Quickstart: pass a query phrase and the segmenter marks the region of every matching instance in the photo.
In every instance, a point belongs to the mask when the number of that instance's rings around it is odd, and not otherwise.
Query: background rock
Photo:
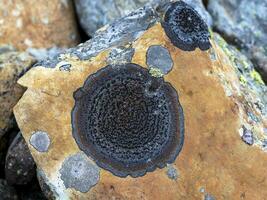
[[[63,47],[68,47],[76,45],[79,41],[79,37],[76,24],[72,2],[71,0],[38,1],[26,0],[2,0],[0,3],[0,44],[11,44],[21,50],[29,48],[49,48],[54,46]]]
[[[17,193],[15,189],[7,184],[5,180],[1,179],[0,180],[0,194],[1,200],[17,200],[19,199]]]
[[[5,177],[9,185],[25,185],[31,182],[36,173],[34,160],[33,159],[29,150],[27,144],[21,134],[19,132],[11,144],[8,150],[6,158],[5,169]]]
[[[35,61],[35,59],[26,53],[13,51],[11,47],[3,46],[5,47],[0,48],[0,140],[4,133],[14,126],[13,107],[17,102],[22,95],[24,91],[24,89],[16,83],[19,77],[23,75],[33,64]]]
[[[226,40],[231,43],[234,44],[244,52],[245,52],[248,57],[253,60],[266,83],[267,79],[267,15],[267,1],[257,0],[248,1],[242,0],[208,0],[208,10],[213,18],[215,30],[221,33]]]
[[[113,1],[99,0],[76,0],[75,3],[76,8],[79,20],[81,25],[89,36],[93,36],[96,31],[103,26],[112,22],[117,19],[127,15],[131,12],[145,5],[149,4],[154,5],[158,5],[158,2],[170,2],[167,0],[117,0]],[[212,24],[212,20],[208,13],[205,9],[201,1],[202,0],[187,0],[186,2],[196,9],[199,13],[206,21],[210,25]]]

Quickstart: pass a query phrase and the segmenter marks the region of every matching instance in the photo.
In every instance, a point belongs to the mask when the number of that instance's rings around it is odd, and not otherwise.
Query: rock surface
[[[11,44],[20,50],[24,50],[28,48],[49,48],[54,46],[63,47],[70,47],[78,44],[79,40],[72,3],[70,0],[57,0],[46,2],[42,1],[22,0],[17,0],[13,1],[7,0],[2,0],[0,3],[0,44]]]
[[[12,187],[7,184],[5,180],[1,179],[0,180],[0,194],[1,200],[17,200],[19,199],[17,193],[16,195],[16,190]]]
[[[235,49],[228,45],[217,35],[212,34],[211,39],[212,48],[206,51],[202,51],[198,48],[193,51],[184,51],[176,47],[167,36],[161,24],[162,16],[154,7],[146,6],[98,31],[91,40],[67,51],[56,57],[38,64],[19,80],[19,83],[28,89],[14,109],[18,124],[41,173],[39,180],[43,182],[49,197],[63,199],[198,199],[264,199],[267,194],[267,172],[266,143],[267,139],[266,96],[266,87],[250,63],[243,59],[243,55]],[[172,70],[162,73],[161,63],[152,63],[157,67],[155,71],[149,70],[150,75],[157,80],[163,80],[169,83],[178,93],[180,103],[183,109],[185,128],[185,140],[180,153],[170,165],[164,165],[143,175],[136,178],[129,176],[124,178],[114,175],[111,170],[99,167],[97,158],[85,155],[87,149],[79,149],[79,142],[73,138],[73,110],[77,98],[82,98],[85,91],[75,92],[86,84],[87,77],[97,77],[95,73],[101,71],[110,63],[118,67],[130,62],[140,65],[144,70],[148,69],[147,62],[147,52],[150,47],[157,45],[167,49],[173,62]],[[51,144],[46,152],[40,152],[30,144],[31,136],[37,131],[45,132],[49,136]],[[252,145],[248,145],[242,138],[245,128],[251,132],[254,140]],[[74,158],[79,160],[75,163],[91,163],[79,169],[70,162]],[[148,96],[158,94],[154,90],[157,85],[153,85],[146,90]],[[93,174],[94,179],[81,176],[88,167]],[[97,107],[92,115],[107,107]],[[84,181],[90,184],[86,189],[81,186]],[[64,173],[67,165],[71,175]],[[136,112],[126,112],[132,114],[134,119]],[[123,102],[114,106],[124,106]],[[143,108],[137,107],[137,113]],[[133,126],[138,126],[133,119]],[[108,116],[111,121],[114,116]],[[95,178],[99,172],[99,179]],[[125,110],[132,108],[126,106]],[[116,123],[121,124],[119,119]]]
[[[143,6],[147,4],[157,5],[160,0],[118,0],[114,1],[98,0],[76,0],[75,3],[76,8],[80,23],[87,34],[91,36],[100,28],[105,25],[110,23],[117,19],[118,19]],[[204,7],[201,0],[187,0],[186,2],[196,9],[205,20],[210,26],[212,24],[212,20],[210,16]],[[162,3],[167,2],[169,0],[161,0]]]
[[[12,110],[14,106],[22,95],[25,90],[21,86],[17,84],[17,80],[34,64],[35,60],[34,58],[30,56],[26,53],[22,53],[14,51],[11,47],[5,46],[1,46],[0,49],[0,139],[4,133],[14,126],[14,119]]]
[[[21,134],[22,133],[18,133],[18,134],[13,141],[8,150],[6,158],[5,167],[5,177],[9,185],[25,185],[31,182],[36,173],[34,160],[33,159],[26,143],[24,139]]]
[[[266,83],[267,81],[267,17],[267,1],[255,0],[250,1],[240,0],[233,1],[231,0],[209,0],[208,3],[208,9],[213,18],[215,29],[222,33],[225,38],[229,41],[237,46],[242,49],[250,59],[252,59],[257,66],[259,71],[262,75]]]

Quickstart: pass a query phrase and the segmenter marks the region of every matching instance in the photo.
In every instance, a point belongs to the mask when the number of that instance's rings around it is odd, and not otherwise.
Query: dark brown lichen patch
[[[83,87],[74,92],[75,104],[72,114],[73,135],[79,147],[101,167],[111,172],[117,176],[124,177],[128,175],[135,177],[142,176],[147,172],[155,170],[157,167],[161,168],[174,161],[182,148],[183,142],[183,113],[179,102],[177,93],[170,83],[164,82],[163,78],[156,78],[151,76],[147,70],[136,64],[129,63],[121,65],[109,65],[103,68],[94,74],[89,76]]]
[[[174,45],[179,48],[186,51],[191,51],[198,47],[202,50],[206,50],[210,48],[211,45],[209,41],[210,34],[208,30],[208,26],[197,12],[190,6],[182,1],[177,1],[179,2],[172,3],[168,9],[165,15],[162,25],[166,33],[166,34]]]

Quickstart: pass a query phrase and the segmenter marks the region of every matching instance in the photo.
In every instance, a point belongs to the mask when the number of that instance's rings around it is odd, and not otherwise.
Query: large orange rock
[[[72,2],[69,0],[63,1],[59,0],[51,1],[47,1],[17,0],[13,1],[7,0],[0,1],[0,44],[10,44],[19,49],[22,50],[26,49],[30,47],[35,48],[47,48],[55,46],[62,47],[68,47],[76,45],[79,41],[79,36],[77,30]]]
[[[172,4],[168,13],[159,18],[165,21],[164,28],[161,23],[154,21],[157,16],[149,7],[139,10],[123,19],[101,29],[92,40],[60,55],[57,59],[41,63],[26,74],[18,82],[28,89],[14,109],[17,121],[45,182],[50,188],[50,196],[60,199],[164,199],[170,200],[185,199],[265,199],[267,194],[267,159],[265,150],[266,132],[266,102],[262,96],[266,88],[250,66],[245,65],[239,58],[232,57],[236,52],[227,46],[219,36],[213,34],[210,41],[205,39],[208,34],[205,26],[196,14],[190,9],[181,15],[179,8],[183,5]],[[185,34],[185,38],[177,38],[176,32],[170,35],[173,27],[169,25],[167,17],[179,16],[195,20],[203,32],[201,40],[195,34],[193,43],[188,42],[191,32]],[[158,134],[162,127],[167,129],[161,133],[168,134],[166,138],[155,137],[153,130]],[[178,31],[191,25],[185,24],[172,24]],[[179,94],[179,100],[183,113],[179,109],[175,92]],[[239,66],[246,66],[246,72],[240,74]],[[169,144],[174,144],[176,151],[173,155]],[[151,155],[150,159],[142,160],[142,155],[147,157],[147,151]],[[136,80],[149,80],[144,85]],[[156,147],[147,148],[152,142]],[[165,121],[163,116],[167,117],[171,121]],[[184,144],[181,143],[184,130]],[[193,33],[200,33],[194,28]],[[166,100],[158,102],[162,97]],[[125,81],[124,77],[131,77]],[[154,110],[153,105],[159,108]],[[157,118],[159,114],[163,119]],[[121,76],[118,71],[126,76]],[[146,84],[152,86],[146,88]]]

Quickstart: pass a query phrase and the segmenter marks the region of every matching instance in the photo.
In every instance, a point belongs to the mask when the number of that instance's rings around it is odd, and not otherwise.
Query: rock
[[[0,139],[4,133],[14,126],[13,107],[17,102],[22,95],[25,89],[16,83],[19,77],[23,75],[33,64],[36,60],[34,58],[23,52],[17,52],[11,49],[13,48],[11,47],[4,46],[0,48],[0,63]]]
[[[28,185],[16,187],[18,192],[17,192],[20,198],[18,199],[23,200],[47,200],[47,199],[42,192],[39,185],[37,178],[35,177]]]
[[[206,199],[237,199],[244,196],[248,199],[264,199],[267,194],[266,189],[267,185],[266,128],[267,121],[266,102],[267,89],[253,67],[240,52],[226,43],[219,35],[211,33],[210,38],[207,42],[208,30],[207,26],[196,26],[204,23],[192,7],[181,13],[179,9],[184,7],[183,3],[169,4],[168,9],[178,13],[177,18],[188,20],[187,23],[178,23],[182,20],[170,21],[172,34],[167,35],[165,31],[171,30],[162,26],[171,13],[162,16],[162,6],[146,6],[99,30],[91,40],[74,48],[70,49],[56,57],[39,63],[22,77],[19,81],[27,90],[14,109],[15,117],[41,173],[39,181],[44,183],[42,187],[55,199]],[[147,58],[149,48],[156,45],[160,46],[165,59],[172,59],[173,65],[165,71],[160,62],[149,62]],[[40,152],[31,143],[31,136],[37,132],[46,133],[51,142],[46,152]],[[252,132],[253,144],[249,145],[242,140],[244,127]],[[199,48],[203,40],[210,48],[205,51]],[[176,46],[193,46],[194,50],[183,50]],[[150,63],[154,64],[155,71],[150,70]],[[179,45],[178,41],[185,43]]]
[[[215,29],[222,33],[225,38],[229,41],[233,43],[238,47],[244,51],[249,58],[252,59],[258,68],[259,71],[262,75],[266,83],[267,80],[267,48],[266,50],[267,42],[266,28],[267,26],[267,1],[255,0],[251,1],[239,0],[234,1],[228,0],[209,0],[208,3],[208,9],[213,18],[214,24]]]
[[[75,3],[76,8],[80,23],[83,28],[88,35],[91,36],[101,27],[114,21],[145,5],[151,4],[156,6],[160,2],[164,3],[170,1],[166,0],[118,0],[114,1],[98,0],[76,0]],[[196,9],[199,13],[206,21],[209,25],[213,24],[210,16],[204,7],[201,0],[187,0],[186,2]]]
[[[56,200],[56,199],[59,195],[57,193],[55,189],[55,186],[52,185],[47,178],[45,174],[42,170],[37,168],[37,177],[42,191],[45,196],[48,200]]]
[[[20,132],[18,134],[10,146],[6,157],[5,170],[5,176],[8,183],[8,184],[13,185],[24,185],[28,184],[32,180],[36,173],[35,168],[35,164],[27,145]]]
[[[12,187],[7,184],[5,180],[1,179],[0,180],[0,194],[1,200],[17,200],[19,199],[16,193],[16,190]]]
[[[0,24],[1,28],[0,33],[0,44],[11,44],[20,50],[24,50],[28,48],[50,48],[54,46],[63,47],[70,47],[78,44],[79,40],[72,1],[68,0],[58,0],[47,2],[43,2],[27,0],[14,0],[16,1],[3,0],[0,4]]]

